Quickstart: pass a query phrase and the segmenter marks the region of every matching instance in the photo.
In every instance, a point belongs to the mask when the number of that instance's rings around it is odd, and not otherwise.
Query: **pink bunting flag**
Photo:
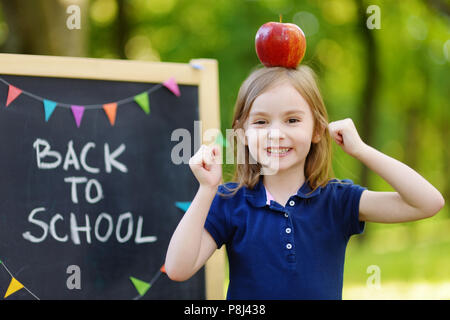
[[[7,98],[6,107],[8,107],[10,103],[16,99],[22,92],[23,91],[11,85],[9,85],[8,94]]]
[[[73,114],[75,119],[76,124],[79,129],[81,122],[85,108],[82,106],[72,105],[71,108]]]
[[[167,88],[178,97],[180,96],[180,91],[175,79],[175,78],[172,77],[164,82],[163,81],[163,85]]]

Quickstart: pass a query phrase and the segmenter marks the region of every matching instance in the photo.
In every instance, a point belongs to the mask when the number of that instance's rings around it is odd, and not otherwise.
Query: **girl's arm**
[[[207,188],[201,186],[193,200],[189,208],[184,215],[176,229],[171,239],[166,256],[165,265],[165,269],[167,274],[171,280],[180,281],[184,281],[188,279],[198,271],[205,263],[217,248],[216,243],[212,237],[204,228],[206,218],[213,199],[217,190]]]
[[[205,221],[221,180],[222,176],[221,159],[220,148],[214,146],[210,147],[202,145],[195,155],[190,159],[189,163],[190,167],[200,184],[198,191],[190,206],[179,223],[170,241],[165,261],[165,270],[170,279],[177,281],[184,281],[188,279],[200,269],[217,248],[217,244],[212,237],[204,228]]]
[[[415,171],[406,165],[382,153],[367,145],[361,140],[351,119],[347,119],[330,123],[328,127],[331,135],[339,146],[347,153],[360,161],[380,176],[396,190],[396,192],[376,192],[367,190],[363,192],[360,200],[359,213],[359,220],[364,221],[388,223],[392,223],[412,221],[431,217],[441,210],[445,202],[439,191],[420,175]]]

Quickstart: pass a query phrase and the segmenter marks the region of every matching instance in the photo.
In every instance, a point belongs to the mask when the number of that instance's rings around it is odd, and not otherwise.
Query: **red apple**
[[[303,58],[306,50],[306,41],[305,36],[301,28],[294,24],[290,23],[272,22],[268,22],[260,27],[256,34],[255,41],[256,52],[259,59],[264,66],[269,67],[279,66],[289,68],[296,68]]]

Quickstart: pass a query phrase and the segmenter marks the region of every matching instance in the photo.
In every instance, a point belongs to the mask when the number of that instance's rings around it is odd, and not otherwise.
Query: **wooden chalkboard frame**
[[[187,63],[150,62],[140,61],[105,59],[33,55],[13,54],[0,54],[0,74],[83,79],[123,81],[157,83],[161,83],[174,76],[178,84],[198,86],[199,108],[199,117],[202,124],[202,136],[206,130],[216,128],[220,130],[219,94],[218,71],[218,61],[213,59],[194,59]],[[224,247],[216,251],[206,264],[205,269],[206,299],[224,299],[225,257]]]

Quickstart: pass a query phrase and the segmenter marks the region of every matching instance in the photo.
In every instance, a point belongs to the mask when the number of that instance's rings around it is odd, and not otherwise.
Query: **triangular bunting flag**
[[[10,103],[16,99],[22,92],[23,91],[11,85],[9,85],[8,94],[7,98],[6,107],[8,107]]]
[[[23,288],[24,286],[14,278],[13,277],[6,292],[4,298],[6,298],[10,295]]]
[[[104,110],[107,115],[112,126],[114,126],[116,117],[117,105],[117,103],[111,103],[107,104],[104,104],[103,107]]]
[[[148,93],[146,92],[144,92],[140,94],[135,96],[134,99],[144,111],[147,114],[151,113],[150,112],[150,107]]]
[[[165,266],[164,264],[160,269],[160,270],[162,273],[166,273]]]
[[[143,296],[148,290],[151,286],[150,284],[141,280],[137,279],[133,277],[129,277],[139,294],[141,296]]]
[[[187,211],[191,203],[192,202],[177,202],[175,203],[176,207],[177,207],[181,209],[185,212]]]
[[[175,79],[175,78],[172,77],[164,82],[163,85],[167,88],[178,97],[180,96],[180,91]]]
[[[49,100],[45,100],[44,98],[43,104],[44,102],[45,120],[47,122],[54,110],[57,105],[57,103]]]
[[[79,128],[82,120],[83,115],[85,108],[82,106],[72,105],[71,108],[72,112],[74,116],[77,127]]]
[[[227,148],[228,146],[227,140],[223,138],[222,134],[218,134],[220,135],[217,135],[215,142],[216,143],[222,146],[223,147]]]

